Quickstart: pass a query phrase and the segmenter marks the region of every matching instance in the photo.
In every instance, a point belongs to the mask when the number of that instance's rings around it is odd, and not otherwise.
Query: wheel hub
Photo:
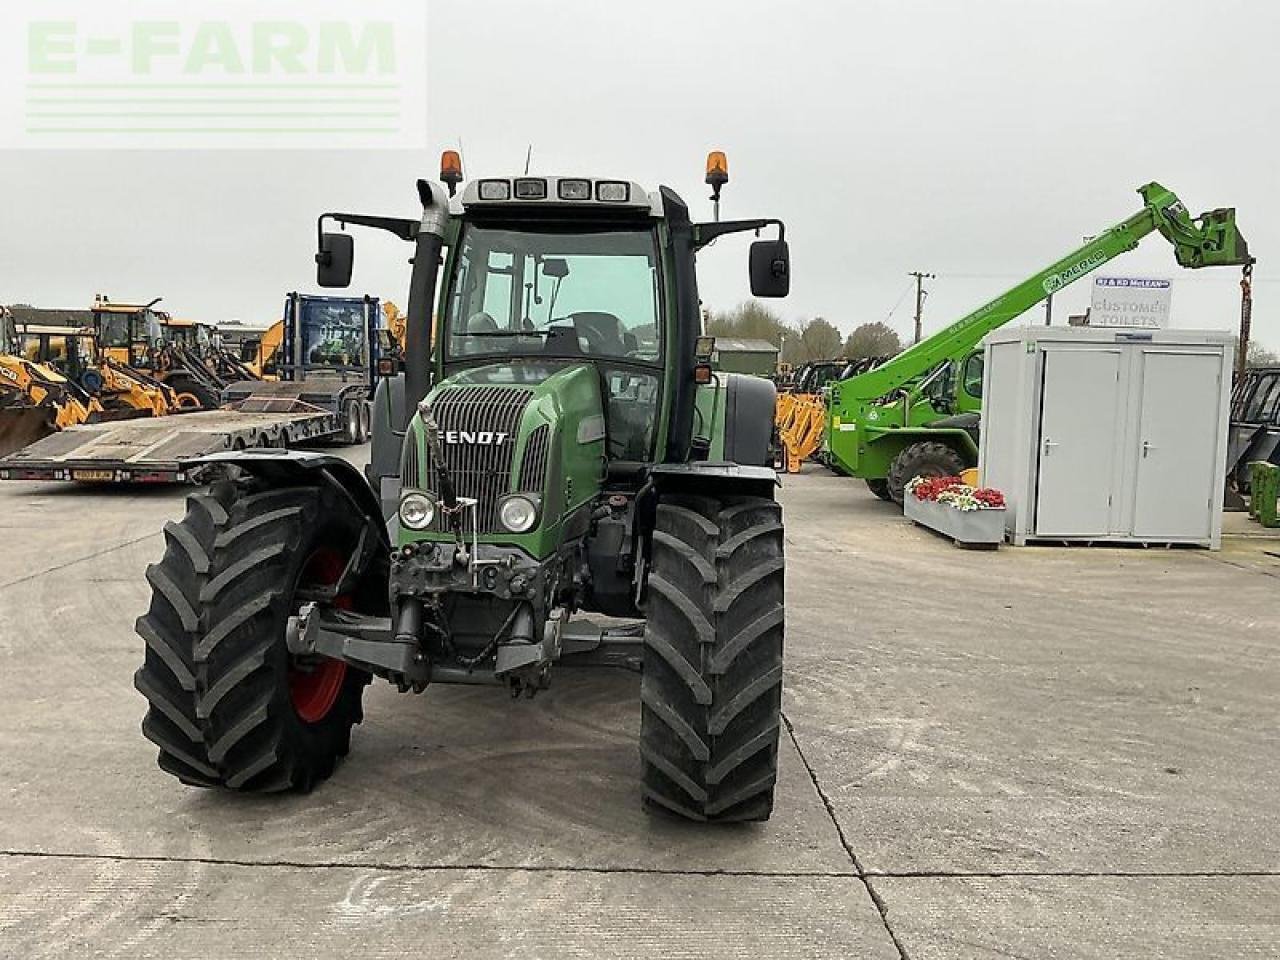
[[[299,718],[306,723],[316,723],[324,719],[333,708],[339,697],[346,677],[347,666],[345,662],[322,656],[291,656],[287,678],[291,703]],[[323,547],[315,551],[304,566],[298,585],[330,587],[337,583],[344,569],[341,555],[331,548]],[[343,609],[351,608],[351,597],[344,595],[334,599],[334,606]]]

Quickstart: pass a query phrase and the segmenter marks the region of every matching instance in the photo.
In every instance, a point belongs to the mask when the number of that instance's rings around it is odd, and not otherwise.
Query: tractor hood
[[[480,541],[518,546],[537,559],[551,555],[569,535],[577,535],[603,479],[605,428],[599,374],[591,364],[557,364],[501,363],[466,369],[437,384],[424,401],[438,425],[442,456],[458,497],[477,501],[463,512],[463,531],[470,540],[473,528]],[[421,411],[410,420],[402,454],[401,475],[403,491],[421,491],[437,499],[440,473],[426,441]],[[499,507],[505,498],[518,494],[538,504],[537,523],[528,531],[514,532],[504,527]],[[440,509],[426,530],[411,530],[401,523],[399,543],[454,538],[449,519]]]

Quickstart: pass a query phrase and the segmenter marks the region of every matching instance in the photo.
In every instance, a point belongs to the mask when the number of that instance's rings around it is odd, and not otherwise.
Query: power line
[[[897,299],[892,307],[886,315],[883,322],[888,325],[894,314],[901,305],[903,301],[912,288],[914,282],[908,282]]]

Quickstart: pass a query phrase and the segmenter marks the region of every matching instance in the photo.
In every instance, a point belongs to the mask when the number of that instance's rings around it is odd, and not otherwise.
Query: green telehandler
[[[1174,193],[1152,182],[1138,190],[1145,204],[1139,212],[1091,239],[1077,249],[937,333],[912,346],[878,367],[830,385],[824,448],[827,464],[838,473],[864,479],[875,496],[901,504],[906,483],[914,476],[951,476],[977,463],[984,358],[978,346],[983,337],[1119,255],[1134,249],[1146,235],[1157,231],[1173,245],[1178,265],[1189,268],[1251,264],[1247,246],[1235,223],[1235,209],[1216,209],[1193,219]]]
[[[244,791],[306,790],[332,773],[362,715],[362,692],[372,676],[417,693],[432,683],[490,684],[516,697],[536,694],[559,659],[642,664],[640,747],[645,805],[701,821],[768,819],[776,780],[783,654],[783,526],[769,457],[774,388],[768,380],[712,370],[710,338],[702,338],[694,254],[720,235],[777,228],[777,239],[756,239],[749,251],[753,295],[786,296],[790,269],[782,222],[774,219],[695,223],[677,194],[621,180],[522,176],[461,182],[460,162],[447,154],[440,182],[418,181],[422,217],[410,220],[330,212],[318,220],[318,282],[326,288],[349,284],[354,238],[327,223],[383,229],[414,245],[404,372],[381,380],[374,397],[372,458],[365,475],[333,455],[281,450],[218,454],[205,460],[228,467],[229,477],[190,498],[184,520],[166,526],[166,553],[147,573],[153,599],[136,626],[146,650],[135,684],[150,703],[142,730],[158,746],[160,767],[187,784]],[[580,610],[632,620],[606,629],[569,618]]]

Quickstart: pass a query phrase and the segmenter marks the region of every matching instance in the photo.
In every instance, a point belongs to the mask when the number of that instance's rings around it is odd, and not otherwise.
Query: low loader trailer
[[[103,483],[198,483],[206,481],[210,468],[197,466],[193,462],[219,452],[266,448],[285,448],[347,437],[345,419],[330,411],[295,402],[287,412],[271,411],[269,402],[263,401],[251,408],[248,401],[239,408],[71,426],[0,459],[0,480],[69,481]]]
[[[318,443],[360,444],[368,439],[371,421],[369,395],[385,364],[378,336],[382,311],[377,298],[314,296],[292,293],[286,298],[280,381],[251,380],[228,384],[221,392],[222,408],[125,421],[87,423],[60,431],[0,459],[0,480],[56,480],[106,483],[201,483],[213,472],[207,467],[196,467],[193,461],[219,453],[256,449],[278,449]]]

